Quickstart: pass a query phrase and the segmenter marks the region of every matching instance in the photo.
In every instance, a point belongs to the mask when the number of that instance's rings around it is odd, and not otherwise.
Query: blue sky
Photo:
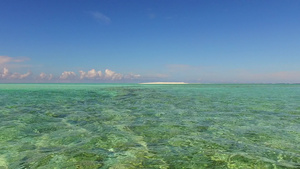
[[[199,83],[274,83],[283,82],[300,83],[300,1],[296,0],[233,0],[229,1],[217,0],[204,1],[198,0],[76,0],[69,1],[46,0],[0,0],[0,82],[135,82],[158,81],[181,81]]]

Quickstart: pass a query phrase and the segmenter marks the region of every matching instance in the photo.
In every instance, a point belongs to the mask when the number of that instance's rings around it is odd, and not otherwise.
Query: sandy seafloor
[[[108,84],[0,84],[0,169],[9,168],[13,169],[38,168],[44,169],[53,168],[113,168],[117,169],[128,168],[259,168],[300,168],[300,85],[205,85],[201,84],[169,85]]]

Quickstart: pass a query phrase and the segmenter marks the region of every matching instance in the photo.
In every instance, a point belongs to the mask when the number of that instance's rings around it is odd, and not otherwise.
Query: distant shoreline
[[[149,82],[145,83],[138,83],[141,84],[187,84],[189,83],[181,82]]]

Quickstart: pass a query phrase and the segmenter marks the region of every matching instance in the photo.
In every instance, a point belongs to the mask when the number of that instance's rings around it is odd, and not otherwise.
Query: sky
[[[228,1],[220,0],[78,0],[0,0],[0,83],[124,83],[131,83],[161,81],[170,81],[196,83],[300,83],[300,0],[232,0]]]

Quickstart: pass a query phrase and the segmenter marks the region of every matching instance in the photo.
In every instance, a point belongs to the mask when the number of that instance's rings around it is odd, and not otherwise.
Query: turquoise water
[[[256,168],[300,168],[300,85],[131,85],[109,84],[0,84],[0,168],[24,169],[29,168],[110,168],[114,169],[131,168]]]

